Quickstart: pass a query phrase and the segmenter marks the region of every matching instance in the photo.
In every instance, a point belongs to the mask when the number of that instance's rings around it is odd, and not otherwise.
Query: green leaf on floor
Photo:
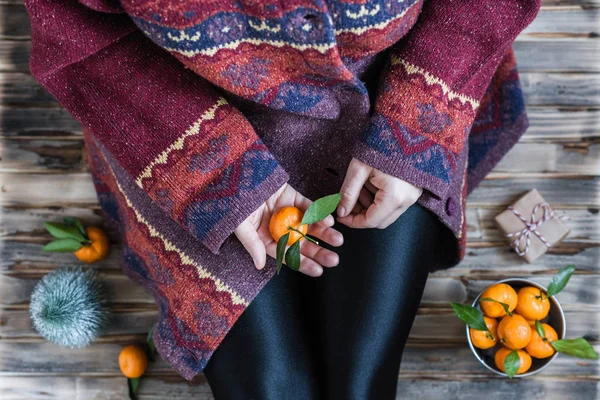
[[[74,252],[78,250],[83,246],[80,242],[70,238],[65,238],[63,239],[58,239],[51,242],[45,245],[42,250],[46,252]]]
[[[72,226],[68,226],[61,223],[45,222],[44,225],[47,230],[50,234],[56,238],[61,239],[72,239],[81,242],[87,241],[81,233],[78,228]]]
[[[575,271],[574,265],[570,265],[561,269],[552,279],[551,283],[548,285],[547,296],[550,297],[557,295],[561,291],[562,291]]]

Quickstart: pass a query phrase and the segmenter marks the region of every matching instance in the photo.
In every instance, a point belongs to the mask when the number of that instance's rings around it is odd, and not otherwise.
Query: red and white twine
[[[553,210],[548,203],[544,202],[536,205],[532,211],[530,220],[525,219],[518,210],[511,206],[506,207],[510,210],[523,222],[525,226],[522,230],[512,233],[505,234],[509,238],[515,238],[511,243],[511,246],[519,256],[524,256],[528,251],[530,246],[532,233],[535,234],[546,247],[550,248],[551,246],[543,235],[538,230],[544,223],[558,217],[556,211]],[[543,214],[540,219],[536,220],[536,214],[539,209],[543,209]],[[525,245],[523,250],[521,250],[521,246],[524,241]]]

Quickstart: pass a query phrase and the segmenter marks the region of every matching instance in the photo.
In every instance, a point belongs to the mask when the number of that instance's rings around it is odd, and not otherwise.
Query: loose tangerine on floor
[[[148,363],[148,359],[145,351],[142,347],[135,345],[130,345],[123,348],[120,353],[118,360],[120,369],[124,376],[128,378],[138,378],[143,375],[146,370]]]
[[[102,229],[93,226],[86,228],[86,234],[91,243],[88,245],[84,245],[78,250],[73,253],[80,261],[87,263],[93,263],[105,259],[108,255],[110,246],[108,237]]]
[[[308,225],[300,225],[304,214],[300,209],[292,206],[284,207],[275,212],[271,217],[269,225],[269,230],[272,237],[277,243],[280,238],[289,232],[290,233],[287,244],[291,245],[304,236],[308,230]],[[291,229],[290,227],[302,232],[302,234]]]
[[[523,350],[517,350],[519,357],[519,367],[516,373],[517,375],[522,374],[526,372],[530,369],[532,362],[531,356]],[[505,359],[513,350],[503,347],[497,351],[494,358],[496,367],[503,372],[505,372],[504,365]]]

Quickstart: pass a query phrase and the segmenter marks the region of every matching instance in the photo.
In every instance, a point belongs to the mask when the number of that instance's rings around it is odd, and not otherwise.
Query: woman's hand
[[[384,229],[397,220],[400,215],[416,202],[422,193],[422,189],[400,179],[382,172],[358,160],[353,158],[348,168],[344,182],[341,189],[342,198],[337,210],[339,222],[352,228],[375,228]]]
[[[252,214],[235,229],[234,233],[252,257],[255,265],[259,270],[265,266],[267,254],[275,259],[277,244],[269,232],[269,222],[272,214],[277,210],[285,206],[294,206],[305,212],[312,202],[303,196],[286,183]],[[301,258],[299,271],[307,275],[315,277],[322,275],[323,267],[333,267],[339,263],[339,258],[336,253],[319,246],[307,240],[301,240]],[[340,246],[343,242],[343,235],[333,228],[334,218],[330,215],[324,220],[309,226],[308,234],[336,247]]]

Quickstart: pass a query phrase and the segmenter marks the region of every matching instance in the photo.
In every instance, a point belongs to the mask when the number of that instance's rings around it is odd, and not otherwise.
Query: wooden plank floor
[[[463,325],[452,315],[448,302],[470,300],[484,287],[498,278],[525,275],[545,285],[559,268],[570,263],[577,265],[577,273],[560,297],[566,313],[569,336],[586,336],[600,352],[600,77],[599,0],[546,0],[538,18],[518,39],[515,45],[531,123],[529,131],[494,171],[470,197],[468,203],[468,251],[465,260],[455,268],[432,275],[404,355],[398,386],[399,399],[511,399],[515,398],[574,399],[600,399],[600,364],[561,356],[543,373],[528,379],[506,381],[490,374],[474,360],[466,344]],[[118,243],[109,259],[96,266],[105,274],[115,318],[99,342],[83,350],[67,350],[43,341],[33,330],[28,315],[28,299],[33,286],[45,273],[74,261],[70,255],[41,253],[41,246],[50,238],[43,232],[42,221],[73,214],[88,223],[102,224],[84,155],[80,126],[28,73],[30,34],[28,19],[21,0],[0,0],[0,399],[127,399],[126,381],[120,374],[115,360],[122,345],[142,340],[156,318],[156,309],[148,293],[128,281],[118,268]],[[491,218],[523,192],[536,186],[560,212],[570,215],[572,234],[565,242],[533,264],[525,264],[508,249]],[[202,375],[191,384],[178,377],[164,361],[154,362],[140,388],[139,399],[212,399],[209,387]]]

